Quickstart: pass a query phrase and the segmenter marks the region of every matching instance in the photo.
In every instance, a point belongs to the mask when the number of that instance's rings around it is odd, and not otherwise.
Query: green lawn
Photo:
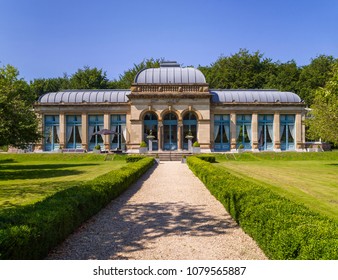
[[[285,196],[294,201],[303,203],[310,208],[337,220],[338,220],[338,152],[322,155],[325,153],[312,153],[312,155],[304,154],[294,154],[277,156],[277,158],[273,155],[266,154],[261,156],[251,155],[237,156],[237,160],[228,160],[224,157],[218,157],[219,165],[228,169],[240,176],[263,182],[281,195]],[[284,158],[289,156],[289,160]],[[318,156],[318,160],[314,159]]]
[[[117,158],[112,161],[104,161],[104,155],[77,154],[0,154],[0,209],[10,208],[23,205],[34,203],[56,192],[69,187],[75,184],[79,184],[85,181],[90,180],[111,170],[119,168],[126,164],[125,160],[121,157]]]

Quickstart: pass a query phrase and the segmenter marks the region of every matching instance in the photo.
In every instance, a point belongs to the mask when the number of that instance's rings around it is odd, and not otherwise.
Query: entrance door
[[[163,148],[165,150],[177,150],[177,116],[173,113],[169,113],[164,117],[163,122],[163,145],[164,143]]]

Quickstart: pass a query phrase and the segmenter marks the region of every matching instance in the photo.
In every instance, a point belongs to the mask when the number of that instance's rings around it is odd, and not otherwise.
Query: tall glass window
[[[88,144],[89,142],[88,148],[89,150],[93,150],[96,145],[100,145],[102,150],[103,148],[104,150],[104,143],[102,135],[100,135],[96,134],[96,133],[104,128],[104,122],[103,115],[89,115],[88,118]]]
[[[214,115],[214,150],[219,151],[226,151],[230,150],[230,115]]]
[[[164,150],[177,150],[177,126],[178,122],[176,114],[172,113],[169,113],[164,116],[163,121],[163,146]]]
[[[59,116],[57,115],[46,115],[44,118],[44,147],[45,151],[51,151],[56,150],[60,148],[60,135]]]
[[[258,118],[258,146],[259,150],[273,150],[273,134],[274,136],[273,129],[273,124],[274,116],[272,115],[259,115]]]
[[[244,147],[244,149],[251,149],[251,141],[252,137],[251,130],[251,122],[252,116],[250,115],[237,115],[236,120],[237,148],[242,144]]]
[[[294,150],[295,148],[295,115],[280,115],[280,126],[281,146],[281,150]]]
[[[110,136],[110,148],[116,150],[126,150],[126,139],[127,135],[126,124],[126,115],[119,114],[113,115],[111,115],[111,126],[110,130],[116,133],[111,135]]]
[[[186,137],[190,132],[194,138],[192,138],[192,140],[193,142],[198,141],[197,136],[197,118],[194,112],[189,112],[185,114],[183,118],[183,149],[187,150],[188,148],[188,139],[184,137]]]
[[[81,115],[69,115],[67,116],[66,117],[66,148],[75,149],[81,149],[82,147],[82,132],[81,119]]]
[[[145,141],[148,145],[148,141],[147,136],[151,133],[155,138],[153,139],[152,148],[154,150],[158,150],[158,121],[157,116],[156,114],[152,112],[147,112],[144,117],[144,121],[143,126],[144,124],[143,137],[143,141]]]

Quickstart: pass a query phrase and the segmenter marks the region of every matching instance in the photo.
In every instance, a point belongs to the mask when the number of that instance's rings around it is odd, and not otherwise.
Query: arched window
[[[178,140],[177,133],[177,125],[178,123],[176,114],[172,113],[169,113],[164,116],[163,121],[163,149],[166,150],[177,150],[177,138]]]
[[[153,140],[152,149],[154,150],[158,150],[158,120],[157,115],[153,112],[149,112],[144,115],[143,126],[144,126],[143,133],[143,141],[147,142],[148,141],[147,137],[150,133],[155,137]]]
[[[183,149],[187,150],[188,148],[188,140],[186,137],[187,135],[191,135],[195,138],[192,138],[192,142],[198,141],[197,136],[197,117],[195,113],[191,112],[187,112],[183,117]]]

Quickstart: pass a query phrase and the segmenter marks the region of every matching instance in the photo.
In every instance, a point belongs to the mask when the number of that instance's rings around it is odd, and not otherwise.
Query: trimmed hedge
[[[155,159],[151,158],[143,158],[142,160],[127,165],[118,170],[114,170],[85,183],[59,192],[36,204],[0,211],[0,259],[41,259],[47,256],[48,252],[63,240],[86,220],[96,213],[125,190],[153,165]]]
[[[198,155],[197,157],[202,160],[212,163],[215,163],[216,161],[216,157],[214,155],[202,154],[203,155]]]
[[[145,156],[139,155],[128,155],[126,158],[126,162],[129,163],[133,162],[137,162],[145,158]]]
[[[254,239],[270,259],[309,259],[313,260],[322,259],[329,259],[334,260],[338,259],[338,226],[336,222],[326,217],[312,211],[306,207],[289,200],[275,193],[265,186],[245,180],[234,175],[207,162],[201,160],[196,157],[190,157],[186,160],[190,168],[204,183],[210,191],[223,205],[244,231]]]

